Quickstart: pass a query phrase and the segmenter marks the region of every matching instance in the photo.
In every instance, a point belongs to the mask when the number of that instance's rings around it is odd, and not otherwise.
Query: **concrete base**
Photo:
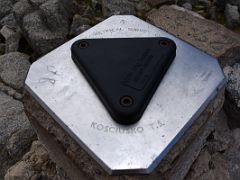
[[[55,121],[28,93],[24,99],[24,103],[26,112],[41,141],[45,145],[49,152],[51,157],[61,168],[65,170],[66,174],[73,180],[78,179],[119,179],[121,176],[128,179],[155,179],[159,177],[169,179],[183,179],[186,175],[192,164],[199,154],[208,136],[214,129],[215,116],[222,107],[224,100],[224,90],[221,90],[217,96],[211,102],[188,131],[184,135],[181,139],[168,154],[152,174],[148,175],[128,175],[110,176],[77,144]]]

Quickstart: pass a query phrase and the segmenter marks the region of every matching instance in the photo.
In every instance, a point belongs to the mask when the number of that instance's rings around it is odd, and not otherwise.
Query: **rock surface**
[[[230,28],[234,28],[240,25],[240,13],[239,15],[238,7],[237,6],[233,6],[229,4],[227,4],[225,10],[225,14],[227,25]]]
[[[79,15],[79,14],[75,14],[77,15],[74,15],[72,24],[71,25],[70,33],[69,34],[74,37],[75,36],[76,36],[85,31],[91,27],[89,24],[91,24],[91,21],[87,18],[85,18]]]
[[[174,0],[145,0],[152,6],[157,6],[162,5],[168,3],[166,4],[171,4],[177,2]]]
[[[213,56],[218,57],[225,53],[227,50],[240,45],[240,35],[233,32],[229,30],[223,26],[213,21],[202,18],[198,14],[191,11],[186,10],[177,6],[174,5],[170,6],[163,6],[158,10],[150,12],[147,20],[151,23],[161,28],[183,40],[186,41],[194,46],[199,48]]]
[[[22,53],[16,52],[12,52],[14,53],[11,53],[0,56],[0,78],[3,82],[12,87],[16,89],[20,89],[23,88],[25,77],[26,79],[27,72],[30,66],[30,64],[28,60],[29,58],[30,57]]]
[[[4,175],[9,166],[16,162],[28,149],[33,139],[35,139],[35,133],[30,124],[27,117],[24,112],[23,104],[19,101],[16,100],[0,91],[0,115],[1,113],[0,120],[0,160],[1,164],[0,173],[0,178]]]
[[[226,99],[224,106],[224,109],[229,117],[229,124],[231,128],[235,128],[240,127],[240,115],[239,98],[240,100],[239,83],[240,85],[239,77],[240,51],[240,47],[236,47],[226,51],[223,55],[219,57],[219,61],[221,62],[221,65],[227,78]]]
[[[8,53],[18,51],[19,46],[19,42],[21,37],[19,30],[15,30],[11,28],[10,28],[6,25],[4,25],[0,31],[0,32],[3,36],[5,39],[5,53]]]
[[[182,5],[185,9],[189,10],[192,10],[192,5],[189,3],[185,3]]]
[[[227,125],[227,118],[223,111],[218,115],[218,119],[215,124],[216,130],[208,137],[208,141],[206,143],[199,156],[193,165],[187,176],[186,180],[190,180],[192,179],[196,180],[205,179],[213,179],[232,180],[236,180],[240,178],[240,146],[239,141],[240,129],[236,129],[235,131],[230,131]]]
[[[0,20],[0,24],[1,26],[5,26],[5,25],[12,29],[16,29],[17,26],[15,18],[12,12],[11,14],[9,14]]]
[[[23,156],[22,160],[17,163],[8,170],[5,176],[5,180],[9,180],[30,179],[50,179],[63,180],[67,180],[69,179],[65,174],[63,170],[58,168],[55,163],[50,160],[49,155],[47,151],[43,145],[38,141],[34,141],[32,144],[30,151]]]
[[[224,106],[227,112],[229,117],[231,118],[230,127],[235,128],[237,127],[240,128],[240,60],[237,64],[236,62],[233,66],[228,66],[224,67],[224,72],[227,78],[227,82],[226,95],[228,98]]]
[[[23,34],[28,41],[30,45],[37,53],[41,55],[46,53],[65,42],[67,40],[67,36],[69,27],[69,20],[68,13],[66,9],[64,4],[59,0],[55,0],[51,1],[51,0],[41,3],[30,4],[27,0],[19,0],[14,6],[13,10]]]
[[[134,2],[127,0],[120,0],[116,1],[108,0],[102,0],[102,11],[104,16],[107,17],[111,16],[112,15],[127,14],[127,15],[131,14],[135,14],[136,13],[135,9],[135,5]]]
[[[0,3],[0,8],[1,6],[0,11],[0,19],[5,16],[9,13],[11,12],[12,8],[12,2],[9,0],[1,0]]]

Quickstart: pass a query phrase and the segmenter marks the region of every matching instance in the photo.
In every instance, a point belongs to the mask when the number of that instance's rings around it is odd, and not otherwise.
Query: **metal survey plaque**
[[[195,48],[160,29],[153,26],[133,16],[113,16],[97,25],[54,50],[33,63],[29,71],[26,81],[26,88],[31,94],[43,107],[80,145],[85,150],[110,174],[144,174],[151,173],[164,157],[170,149],[180,138],[218,92],[224,83],[224,75],[216,59]],[[96,38],[130,38],[132,37],[166,37],[171,39],[176,43],[177,47],[176,57],[172,64],[152,98],[140,120],[135,124],[129,126],[119,125],[112,119],[103,105],[82,74],[74,63],[71,57],[71,47],[74,42],[81,39]]]

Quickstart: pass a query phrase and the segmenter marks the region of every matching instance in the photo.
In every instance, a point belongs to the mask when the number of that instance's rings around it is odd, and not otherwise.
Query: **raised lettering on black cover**
[[[112,39],[86,39],[77,41],[73,44],[71,49],[72,53],[72,58],[78,67],[85,76],[89,83],[103,103],[114,120],[122,124],[131,124],[137,122],[141,117],[155,91],[175,57],[176,53],[176,46],[174,42],[167,38],[116,38]]]

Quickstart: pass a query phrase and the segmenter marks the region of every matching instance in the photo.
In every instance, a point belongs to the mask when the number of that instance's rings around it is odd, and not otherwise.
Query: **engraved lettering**
[[[149,73],[151,69],[154,70],[156,66],[153,62],[152,64],[153,56],[152,54],[151,56],[151,51],[150,49],[146,49],[141,55],[141,56],[133,60],[134,63],[130,69],[125,74],[127,75],[124,75],[123,81],[122,83],[127,86],[135,89],[140,90],[145,87],[146,83],[147,85],[148,80],[151,76],[151,73]]]
[[[144,130],[144,128],[139,126],[140,127],[132,127],[127,129],[119,127],[110,126],[102,124],[99,124],[95,122],[92,122],[90,126],[90,128],[106,133],[124,134],[131,134],[142,133]]]
[[[124,129],[119,128],[119,133],[122,134],[124,133]]]
[[[104,132],[108,132],[109,127],[107,126],[105,126],[105,128]]]
[[[137,132],[142,133],[144,129],[142,128],[144,127],[137,127]]]
[[[104,126],[102,124],[98,124],[97,127],[98,130],[103,130]]]
[[[163,123],[159,120],[156,121],[152,123],[148,124],[152,130],[154,130],[159,128],[165,125],[164,123]]]
[[[166,124],[162,123],[159,119],[157,122],[159,127],[161,127],[165,125]]]
[[[150,123],[152,124],[149,124],[149,125],[154,131],[154,123]]]
[[[52,84],[53,86],[55,84],[56,80],[51,78],[45,78],[43,77],[39,79],[39,83],[43,83],[48,82]]]
[[[97,123],[93,122],[92,121],[91,128],[94,128],[94,130]]]
[[[114,133],[115,127],[110,127],[109,130],[109,132]]]

